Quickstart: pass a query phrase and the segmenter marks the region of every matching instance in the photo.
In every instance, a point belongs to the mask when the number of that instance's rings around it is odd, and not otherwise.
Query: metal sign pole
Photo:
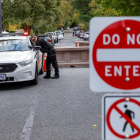
[[[2,35],[2,20],[1,7],[1,0],[0,1],[0,38]]]

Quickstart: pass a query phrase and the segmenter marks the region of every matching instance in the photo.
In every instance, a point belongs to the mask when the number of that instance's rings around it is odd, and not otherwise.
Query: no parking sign
[[[91,20],[90,25],[90,87],[92,91],[97,92],[119,92],[121,91],[126,92],[130,91],[139,92],[140,90],[140,17],[96,17]]]

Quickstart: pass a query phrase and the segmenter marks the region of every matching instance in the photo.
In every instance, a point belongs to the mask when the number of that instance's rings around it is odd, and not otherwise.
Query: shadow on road
[[[3,91],[8,90],[17,90],[31,87],[33,86],[31,85],[27,82],[19,82],[17,83],[0,83],[0,91],[1,91],[5,90]]]

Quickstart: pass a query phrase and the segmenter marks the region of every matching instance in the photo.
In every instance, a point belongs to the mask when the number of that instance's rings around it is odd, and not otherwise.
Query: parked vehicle
[[[76,32],[75,30],[75,36],[78,36],[78,34],[80,31],[81,30],[77,30]]]
[[[49,42],[54,46],[54,39],[51,35],[47,34],[42,34],[44,35],[38,35],[38,37],[42,37],[43,38]]]
[[[60,40],[64,38],[63,33],[61,32],[55,31],[56,35],[58,36],[58,40]]]
[[[47,32],[44,34],[47,34],[51,36],[52,36],[53,40],[54,38],[54,43],[57,43],[58,41],[58,37],[55,32]]]
[[[80,39],[84,39],[83,38],[84,33],[81,33],[80,35]]]
[[[7,37],[1,37],[0,40],[0,83],[18,82],[25,81],[29,81],[30,84],[36,85],[38,82],[38,74],[43,74],[43,64],[44,60],[42,52],[40,50],[41,47],[39,46],[34,46],[32,42],[30,41],[29,37],[21,36],[9,36]]]
[[[58,30],[54,32],[57,33],[62,33],[64,37],[64,32],[62,30]]]
[[[84,37],[85,42],[87,40],[89,40],[89,37],[90,33],[89,32],[85,32]]]
[[[2,31],[2,34],[8,34],[10,32],[4,31]]]
[[[79,39],[82,32],[79,32],[77,36]]]
[[[56,33],[58,37],[58,40],[60,40],[64,38],[63,33],[57,32]]]

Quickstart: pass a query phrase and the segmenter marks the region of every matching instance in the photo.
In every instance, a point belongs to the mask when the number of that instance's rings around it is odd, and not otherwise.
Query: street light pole
[[[1,0],[0,1],[0,38],[2,35],[2,20],[1,7]]]

